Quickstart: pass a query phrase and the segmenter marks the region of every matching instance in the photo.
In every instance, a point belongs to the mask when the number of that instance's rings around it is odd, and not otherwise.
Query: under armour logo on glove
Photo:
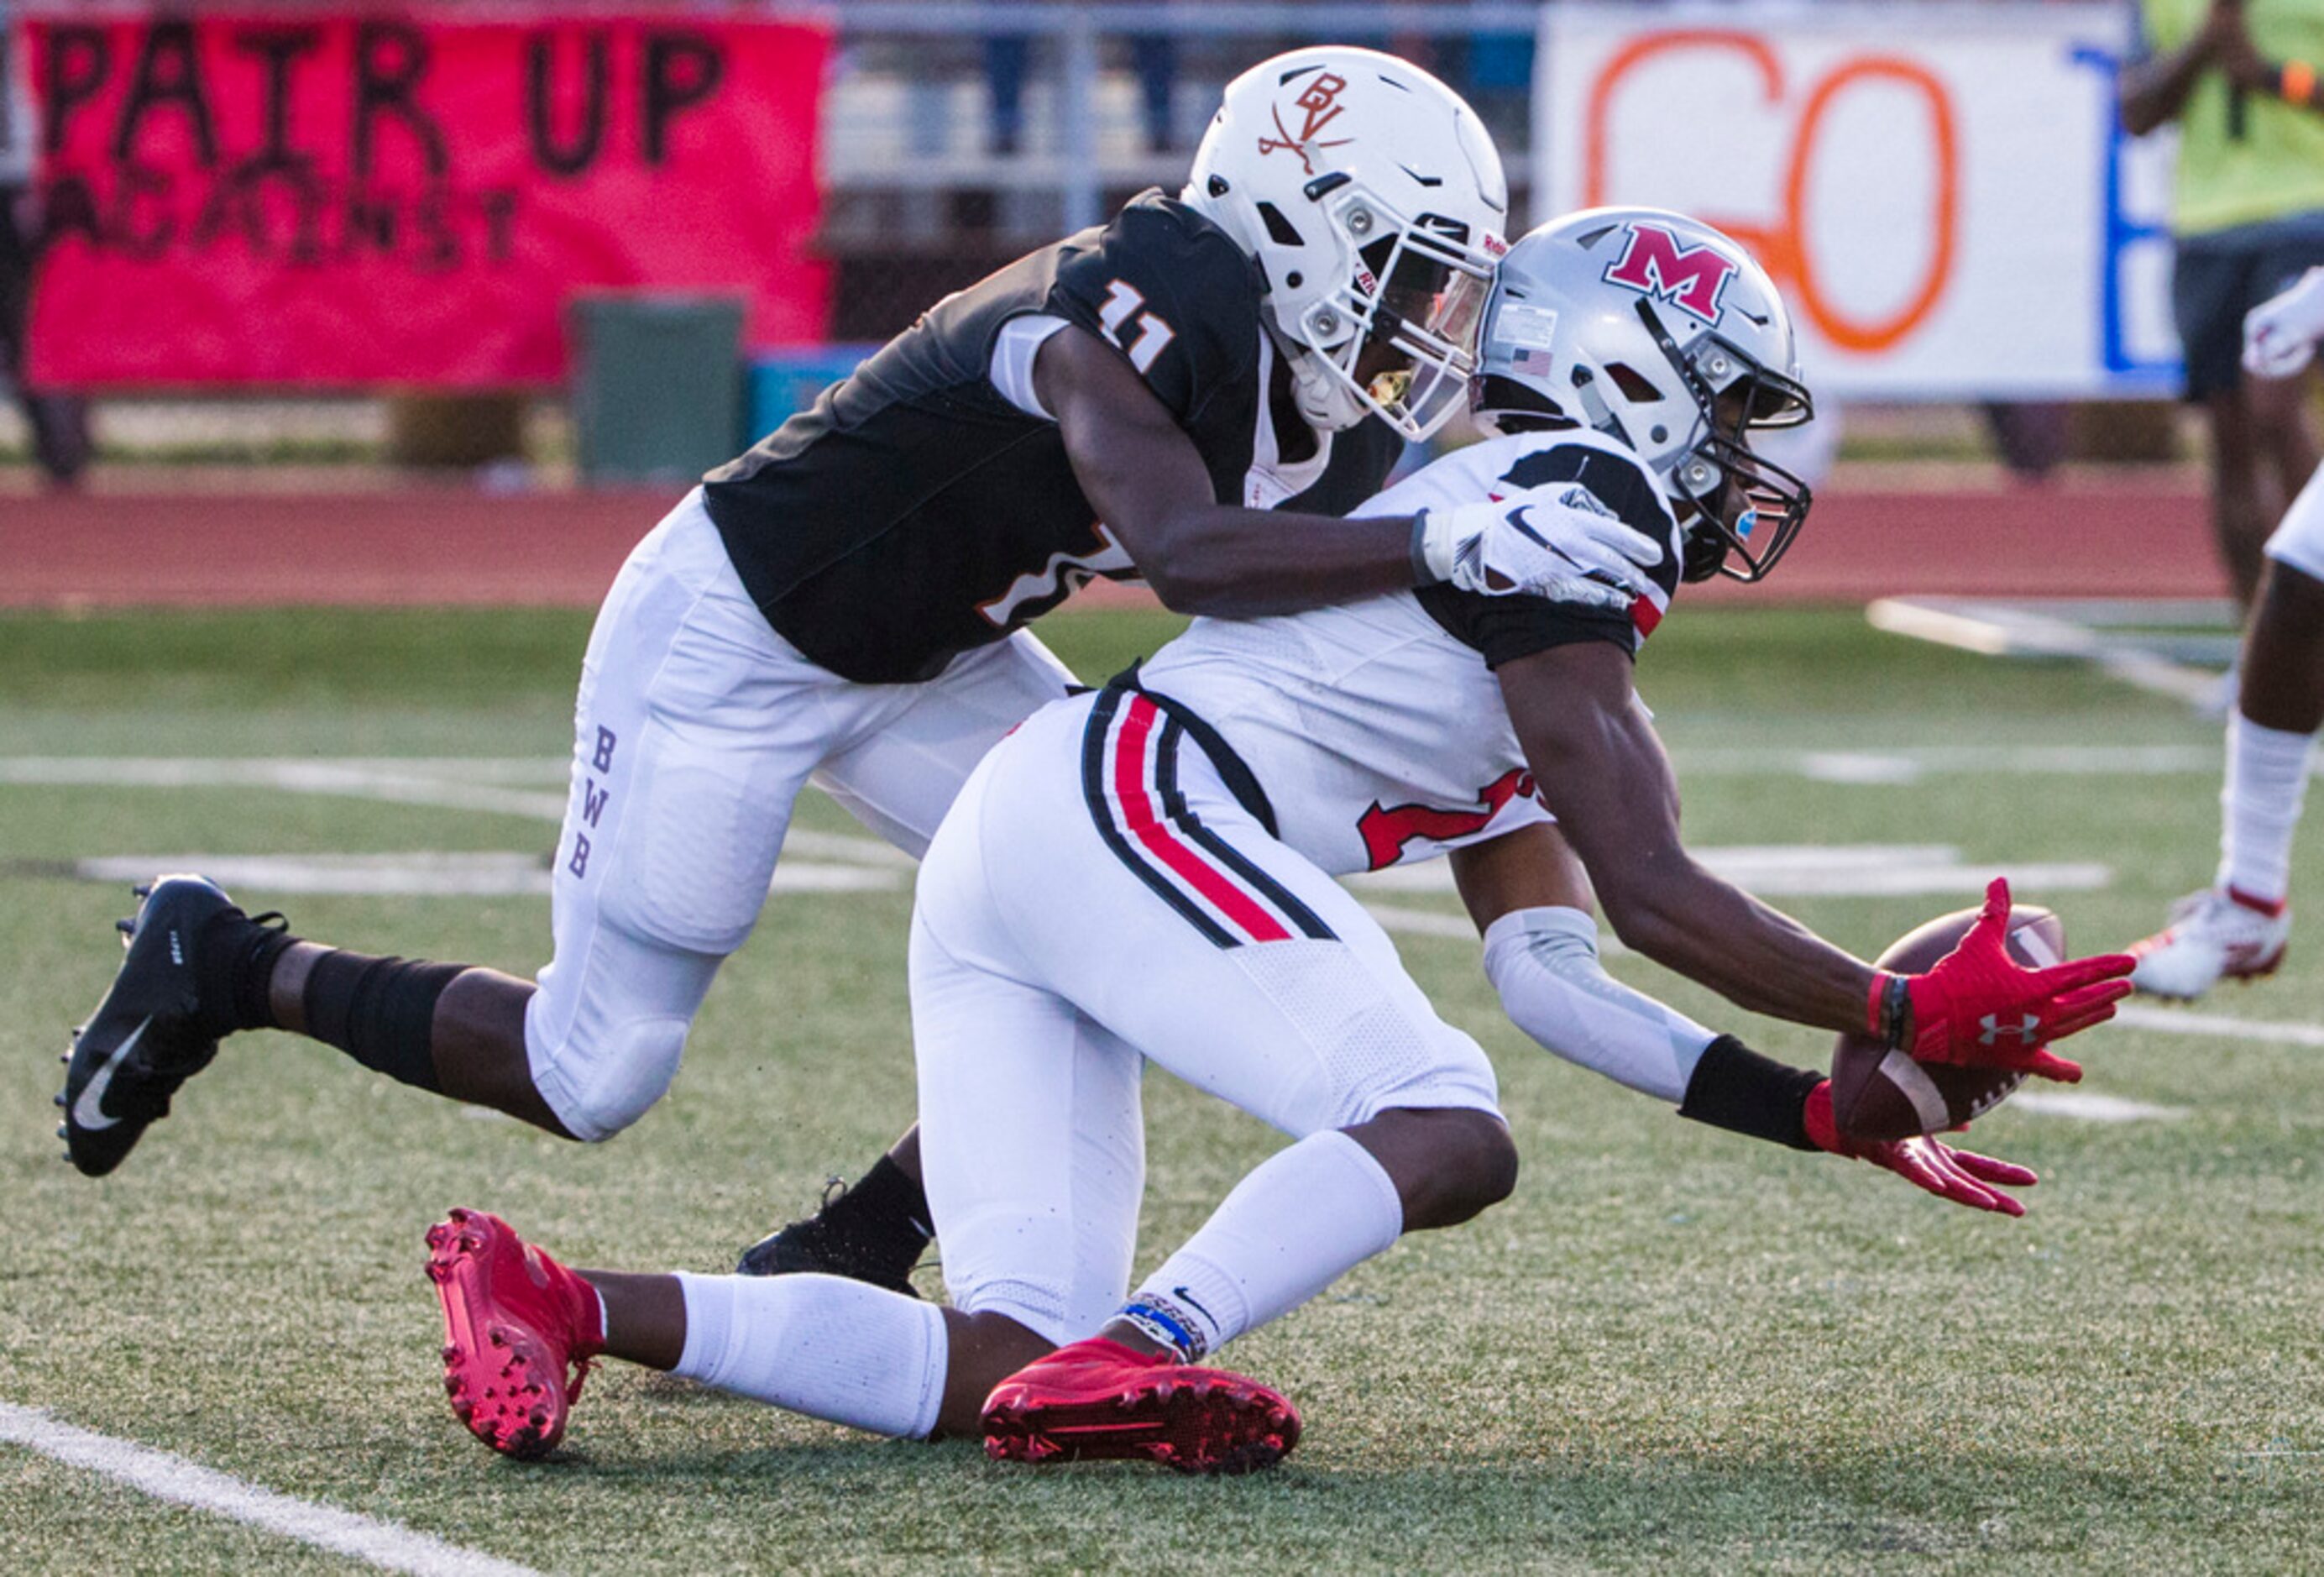
[[[2046,1045],[2113,1018],[2116,1002],[2132,990],[2126,978],[2135,961],[2126,954],[2101,954],[2034,970],[2010,957],[2005,943],[2012,905],[2006,879],[1993,881],[1975,924],[1958,945],[1924,973],[1903,976],[1877,972],[1871,995],[1870,1028],[1923,1063],[2013,1070],[2073,1084],[2082,1076],[2080,1065],[2043,1049]]]
[[[2014,1026],[2004,1026],[1998,1023],[1997,1015],[1986,1014],[1980,1021],[1982,1032],[1978,1038],[1979,1045],[1993,1046],[2003,1037],[2011,1037],[2022,1043],[2030,1044],[2034,1041],[2041,1021],[2037,1015],[2028,1013],[2022,1016],[2021,1023]]]

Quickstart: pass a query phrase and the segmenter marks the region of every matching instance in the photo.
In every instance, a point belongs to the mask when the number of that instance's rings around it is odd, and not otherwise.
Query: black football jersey
[[[1221,504],[1242,504],[1267,408],[1261,383],[1260,279],[1256,266],[1223,231],[1185,205],[1152,190],[1133,200],[1111,221],[1032,254],[942,301],[754,448],[706,478],[705,503],[745,586],[778,632],[819,665],[856,682],[913,682],[933,678],[958,653],[994,641],[1056,606],[1093,576],[1134,577],[1129,555],[1102,528],[1075,480],[1056,425],[1018,410],[991,385],[989,374],[995,339],[1009,318],[1036,313],[1063,318],[1116,346],[1197,446]],[[1342,514],[1379,490],[1403,447],[1393,429],[1370,420],[1336,437],[1320,479],[1282,507]]]

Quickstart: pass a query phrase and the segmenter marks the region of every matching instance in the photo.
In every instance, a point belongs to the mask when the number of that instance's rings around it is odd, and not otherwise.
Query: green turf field
[[[592,1379],[560,1459],[531,1467],[493,1458],[443,1405],[420,1232],[450,1204],[483,1205],[579,1264],[708,1269],[872,1156],[911,1116],[903,954],[908,872],[886,890],[782,893],[709,998],[672,1095],[627,1135],[585,1149],[385,1084],[312,1044],[266,1035],[233,1041],[115,1176],[92,1184],[60,1163],[51,1102],[68,1032],[109,979],[125,888],[73,874],[90,858],[548,851],[586,617],[554,613],[331,613],[0,619],[0,1111],[11,1251],[0,1264],[0,1401],[546,1572],[856,1569],[2285,1571],[2324,1567],[2324,1047],[2164,1027],[2108,1028],[2080,1042],[2093,1093],[2165,1111],[2110,1123],[2006,1106],[1976,1139],[2045,1174],[2020,1222],[1946,1206],[1869,1167],[1713,1133],[1536,1050],[1503,1020],[1469,941],[1416,934],[1400,941],[1415,976],[1493,1053],[1526,1168],[1516,1198],[1464,1229],[1412,1239],[1231,1355],[1300,1402],[1307,1438],[1282,1470],[1252,1480],[1201,1482],[1109,1465],[1043,1471],[987,1464],[974,1445],[875,1442],[614,1364]],[[2218,726],[2070,668],[2007,667],[1869,632],[1855,614],[1709,612],[1672,620],[1640,672],[1678,761],[1699,845],[1938,845],[1967,867],[2103,865],[2089,890],[2043,891],[2083,947],[2127,942],[2209,873],[2216,833]],[[0,1571],[339,1569],[337,1558],[0,1444]],[[531,972],[547,947],[545,898],[280,894],[237,891],[326,940]],[[1144,1264],[1189,1230],[1277,1137],[1157,1075]],[[1861,953],[1968,897],[1920,894],[1775,900]],[[1167,634],[1167,620],[1065,613],[1042,630],[1084,675],[1102,675]],[[2324,977],[2311,935],[2277,981],[2205,1005],[2241,1021],[2324,1024]],[[1822,1063],[1829,1038],[1735,1015],[1633,957],[1616,971],[1794,1063]],[[799,860],[881,870],[873,855],[827,836]],[[2324,893],[2324,835],[2310,835],[2296,887]],[[853,830],[820,800],[798,825],[826,835]],[[1397,907],[1458,912],[1449,894],[1395,892]]]

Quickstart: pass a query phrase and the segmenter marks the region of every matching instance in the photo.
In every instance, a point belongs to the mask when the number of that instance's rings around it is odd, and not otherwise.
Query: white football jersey
[[[1213,727],[1250,768],[1271,804],[1282,841],[1328,872],[1343,875],[1426,858],[1547,818],[1491,670],[1498,663],[1574,641],[1608,640],[1632,652],[1666,610],[1680,571],[1678,527],[1658,480],[1626,448],[1589,430],[1565,430],[1490,439],[1441,458],[1364,505],[1360,515],[1398,515],[1486,501],[1523,488],[1568,484],[1663,546],[1651,592],[1627,613],[1526,596],[1488,596],[1439,586],[1295,614],[1248,620],[1200,618],[1141,669],[1141,686],[1185,706]]]

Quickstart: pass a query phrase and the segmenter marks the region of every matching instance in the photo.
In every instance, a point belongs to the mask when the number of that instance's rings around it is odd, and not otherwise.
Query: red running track
[[[0,606],[407,604],[595,605],[629,549],[673,501],[677,492],[493,493],[468,488],[411,485],[392,490],[300,494],[153,492],[0,495]],[[2149,482],[2077,482],[2046,487],[1951,485],[1938,489],[1837,484],[1821,499],[1794,551],[1764,587],[1716,584],[1687,593],[1720,601],[1858,603],[1886,594],[2140,597],[2224,595],[2225,582],[2210,551],[2204,495],[2181,473]],[[1101,586],[1086,595],[1102,602],[1143,597],[1142,591]]]

